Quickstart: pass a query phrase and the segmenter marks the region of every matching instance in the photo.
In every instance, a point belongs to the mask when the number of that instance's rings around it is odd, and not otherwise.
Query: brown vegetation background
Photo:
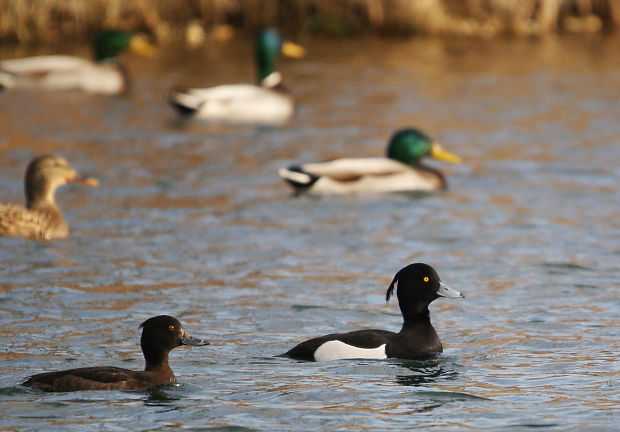
[[[276,26],[293,35],[304,33],[346,37],[362,34],[395,35],[425,34],[488,37],[503,35],[531,36],[559,32],[582,33],[596,33],[617,29],[620,23],[620,0],[0,0],[0,41],[24,43],[51,43],[66,39],[82,39],[103,28],[120,28],[151,33],[160,43],[176,38],[187,38],[198,32],[221,34],[238,30],[249,32],[265,26]]]

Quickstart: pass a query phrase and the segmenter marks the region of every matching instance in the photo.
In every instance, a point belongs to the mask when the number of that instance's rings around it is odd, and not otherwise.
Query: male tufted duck
[[[147,320],[139,326],[143,329],[141,339],[141,346],[146,362],[145,371],[134,371],[126,369],[108,366],[79,368],[39,374],[30,377],[22,385],[36,388],[50,392],[62,392],[86,390],[139,390],[170,383],[175,382],[175,376],[168,363],[168,355],[171,350],[182,345],[204,346],[210,342],[187,335],[181,323],[174,316],[160,315]]]
[[[430,321],[429,304],[440,296],[455,299],[464,297],[461,293],[443,284],[435,270],[431,266],[421,263],[414,263],[403,268],[396,274],[387,291],[386,302],[390,299],[396,286],[399,304],[404,321],[401,331],[397,333],[383,330],[372,329],[336,334],[331,334],[311,339],[301,343],[280,356],[309,361],[322,361],[352,358],[388,358],[415,359],[442,352],[442,344]]]

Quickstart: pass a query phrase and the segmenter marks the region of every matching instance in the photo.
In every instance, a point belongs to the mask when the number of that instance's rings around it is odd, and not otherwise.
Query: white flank
[[[15,74],[30,73],[53,70],[54,71],[68,71],[91,66],[92,62],[82,58],[70,56],[58,55],[52,55],[48,56],[40,56],[23,58],[11,59],[0,61],[0,68]]]
[[[385,351],[386,343],[376,348],[370,349],[361,348],[349,345],[343,342],[336,340],[332,340],[323,344],[315,351],[314,356],[315,361],[327,361],[341,359],[365,358],[380,359],[388,358]]]
[[[376,158],[345,158],[337,159],[325,162],[311,163],[307,163],[303,164],[303,169],[308,172],[320,176],[328,176],[336,179],[360,176],[377,175],[386,175],[399,173],[409,171],[410,167],[392,159],[378,157]]]
[[[124,87],[124,77],[114,64],[99,64],[83,58],[68,56],[55,55],[51,56],[41,56],[18,59],[5,60],[0,62],[1,69],[14,75],[14,82],[8,86],[13,87],[38,88],[60,90],[81,90],[96,93],[113,94],[122,91]]]
[[[246,84],[235,84],[231,85],[224,85],[208,88],[196,88],[188,90],[187,94],[204,102],[196,113],[196,117],[208,120],[223,121],[243,123],[257,123],[278,125],[287,121],[294,114],[294,104],[289,96],[263,87]]]

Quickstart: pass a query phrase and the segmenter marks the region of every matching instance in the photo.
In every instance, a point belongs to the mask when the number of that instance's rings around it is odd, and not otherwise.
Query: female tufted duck
[[[181,323],[174,316],[160,315],[147,320],[139,326],[143,329],[141,339],[141,346],[146,362],[145,371],[134,371],[126,369],[106,366],[81,368],[38,374],[30,377],[22,385],[39,389],[50,392],[62,392],[86,390],[139,390],[170,383],[175,382],[175,376],[168,363],[168,355],[171,350],[182,345],[204,346],[210,342],[187,335]]]
[[[415,359],[442,352],[442,344],[430,321],[429,304],[438,297],[454,298],[464,298],[461,293],[443,284],[435,270],[427,264],[415,263],[405,267],[396,274],[387,291],[386,300],[388,302],[396,286],[399,304],[404,321],[403,327],[399,333],[382,330],[370,329],[338,334],[332,334],[311,339],[301,343],[280,356],[309,361],[322,361],[352,358],[388,358]]]

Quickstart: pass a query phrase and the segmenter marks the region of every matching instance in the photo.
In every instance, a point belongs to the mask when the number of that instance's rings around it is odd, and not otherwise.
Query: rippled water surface
[[[0,430],[203,430],[228,431],[319,430],[615,430],[620,420],[620,195],[620,39],[552,39],[535,41],[305,41],[310,53],[305,60],[281,62],[281,71],[300,102],[296,119],[281,129],[192,124],[180,127],[164,99],[172,86],[252,81],[248,42],[236,41],[195,51],[171,50],[152,60],[124,58],[135,82],[129,97],[103,97],[69,93],[3,92],[0,96],[0,197],[2,202],[22,202],[22,171],[34,153],[61,153],[78,169],[101,180],[98,190],[67,185],[57,196],[73,230],[70,239],[46,244],[0,237]],[[445,171],[451,190],[427,196],[293,197],[275,173],[280,166],[347,155],[381,155],[390,132],[406,125],[420,126],[465,160],[460,166],[429,162]],[[466,300],[439,300],[431,306],[433,322],[444,344],[444,355],[436,361],[361,360],[308,363],[273,357],[304,339],[321,334],[369,327],[398,330],[402,322],[396,303],[384,304],[385,289],[396,271],[415,260],[432,263],[446,283],[466,293]],[[179,316],[190,332],[208,337],[213,345],[203,348],[178,348],[170,356],[179,384],[144,392],[91,392],[44,394],[17,386],[29,374],[56,369],[102,364],[141,369],[138,325],[149,316],[165,313]],[[33,53],[3,48],[2,58]]]

